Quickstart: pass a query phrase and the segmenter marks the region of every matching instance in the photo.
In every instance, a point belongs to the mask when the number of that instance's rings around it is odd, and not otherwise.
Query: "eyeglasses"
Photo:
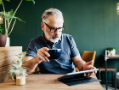
[[[57,29],[60,33],[61,32],[64,30],[64,26],[62,27],[57,28],[53,27],[51,27],[47,24],[44,22],[46,26],[51,30],[49,31],[53,33],[56,32]]]

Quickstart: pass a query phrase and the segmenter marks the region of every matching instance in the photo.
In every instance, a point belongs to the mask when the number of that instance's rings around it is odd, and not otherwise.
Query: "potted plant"
[[[109,56],[114,56],[116,52],[116,48],[114,47],[109,47],[108,49],[107,47],[108,53]]]
[[[4,30],[0,24],[0,47],[5,47],[6,43],[6,35],[4,35]]]
[[[11,68],[10,73],[12,73],[12,78],[11,76],[12,80],[16,81],[16,85],[23,85],[27,82],[26,81],[25,77],[27,74],[26,70],[27,71],[26,67],[22,67],[22,62],[26,60],[22,59],[22,58],[24,55],[24,53],[19,53],[21,54],[15,55],[19,58],[18,59],[17,61],[12,61],[12,65],[11,63],[12,69]]]
[[[2,5],[3,11],[0,12],[1,16],[2,15],[4,19],[4,25],[5,29],[4,27],[5,31],[4,35],[6,35],[8,40],[7,41],[7,45],[5,46],[9,46],[10,45],[9,42],[10,44],[9,40],[9,36],[13,30],[14,26],[15,26],[16,20],[18,20],[22,22],[25,22],[23,20],[15,16],[15,15],[23,1],[24,0],[20,0],[20,1],[16,9],[15,10],[14,12],[12,8],[10,11],[6,12],[5,7],[3,0],[0,0],[0,5]],[[28,1],[32,1],[35,5],[35,1],[33,0],[25,0]],[[9,0],[4,0],[9,2],[11,1]]]

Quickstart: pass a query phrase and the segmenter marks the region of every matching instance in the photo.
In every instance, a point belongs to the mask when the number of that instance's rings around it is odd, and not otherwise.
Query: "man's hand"
[[[93,66],[92,65],[93,61],[91,61],[86,63],[85,63],[83,67],[83,71],[88,70],[97,69]],[[84,76],[90,76],[93,72],[92,73],[84,74]],[[94,71],[95,74],[98,72]]]
[[[36,63],[41,63],[42,61],[49,62],[48,56],[49,57],[50,57],[49,52],[48,54],[49,48],[45,47],[44,47],[40,49],[38,49],[37,54],[35,57]]]

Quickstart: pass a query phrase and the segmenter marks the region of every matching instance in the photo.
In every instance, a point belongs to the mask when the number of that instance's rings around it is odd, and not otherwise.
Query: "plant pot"
[[[109,52],[109,56],[114,56],[116,52],[116,50],[114,49],[110,51]]]
[[[7,39],[5,47],[9,47],[10,45],[10,37],[7,37]]]
[[[0,47],[5,47],[6,43],[7,37],[6,35],[0,35]]]

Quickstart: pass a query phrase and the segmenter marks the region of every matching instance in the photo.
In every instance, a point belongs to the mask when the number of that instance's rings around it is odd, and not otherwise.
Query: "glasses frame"
[[[62,29],[61,33],[64,29],[64,26],[62,27],[57,28],[51,27],[49,25],[44,22],[42,22],[46,24],[45,25],[50,29],[50,33],[51,31],[51,29],[55,29],[55,31],[53,32],[52,33],[56,32],[56,30],[63,28]]]

